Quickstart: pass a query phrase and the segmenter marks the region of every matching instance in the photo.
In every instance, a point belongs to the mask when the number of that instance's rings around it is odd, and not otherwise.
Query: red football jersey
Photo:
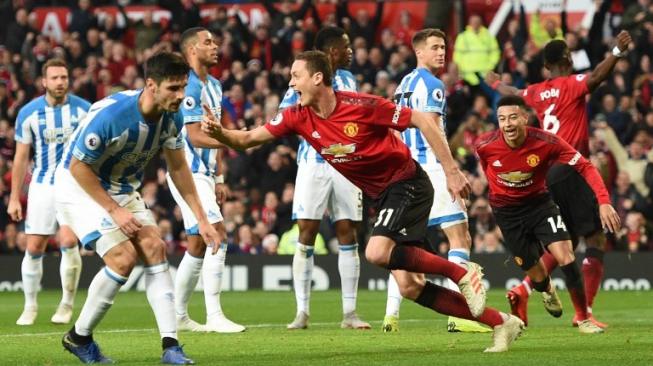
[[[532,127],[527,127],[527,136],[522,146],[513,149],[506,143],[500,130],[493,131],[482,136],[476,146],[479,158],[488,180],[490,204],[494,207],[501,207],[521,205],[525,204],[529,198],[535,197],[547,193],[546,180],[547,171],[554,163],[569,164],[582,175],[597,197],[599,204],[610,203],[610,199],[602,179],[594,166],[577,151],[562,139],[557,136]]]
[[[392,183],[410,178],[415,174],[415,166],[407,146],[391,130],[402,131],[409,127],[412,111],[376,96],[351,92],[337,91],[336,96],[337,103],[334,112],[326,119],[319,118],[310,108],[297,105],[286,109],[265,125],[269,132],[277,137],[295,133],[303,137],[332,166],[370,197],[376,198]]]
[[[556,78],[528,86],[523,92],[523,97],[528,105],[534,109],[540,121],[540,127],[546,131],[557,135],[587,157],[589,156],[588,126],[587,107],[585,97],[589,92],[587,85],[587,74],[575,74]]]

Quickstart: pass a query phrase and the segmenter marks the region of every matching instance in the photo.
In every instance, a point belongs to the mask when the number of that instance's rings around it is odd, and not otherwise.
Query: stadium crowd
[[[487,199],[487,183],[478,166],[473,149],[477,136],[496,127],[493,105],[500,96],[483,81],[486,71],[497,70],[504,81],[520,88],[548,77],[539,51],[551,39],[565,39],[571,50],[576,73],[591,71],[612,47],[612,38],[621,28],[630,31],[636,44],[618,63],[610,78],[591,96],[589,113],[591,126],[591,160],[599,169],[612,196],[612,201],[625,225],[610,241],[612,250],[635,252],[653,250],[653,17],[653,2],[649,0],[598,0],[591,27],[569,27],[564,11],[557,17],[533,15],[528,23],[524,9],[516,3],[501,32],[494,38],[480,16],[471,15],[463,32],[449,35],[448,52],[451,60],[441,78],[447,89],[447,135],[454,156],[467,173],[474,192],[468,205],[474,253],[504,253],[501,234],[496,226]],[[30,11],[34,6],[67,5],[72,1],[0,1],[0,52],[0,254],[21,254],[26,244],[21,224],[12,222],[6,213],[14,151],[15,118],[20,108],[43,91],[40,79],[41,65],[51,57],[64,58],[70,66],[71,92],[92,102],[120,90],[142,88],[142,61],[158,50],[177,50],[181,31],[202,23],[198,5],[192,0],[161,0],[158,5],[171,11],[172,17],[165,26],[154,21],[151,11],[138,21],[120,22],[113,16],[98,17],[88,0],[76,2],[63,42],[39,34]],[[412,21],[409,12],[402,12],[399,24],[381,30],[380,21],[385,3],[378,2],[374,13],[349,14],[346,1],[336,1],[336,12],[320,19],[311,0],[299,0],[297,5],[285,0],[278,6],[262,0],[268,12],[254,29],[238,15],[239,5],[216,8],[204,24],[217,35],[220,46],[220,63],[210,71],[223,84],[223,122],[231,128],[253,128],[274,117],[288,82],[292,56],[311,47],[315,32],[324,24],[343,26],[351,37],[354,56],[350,69],[359,81],[360,91],[391,98],[399,81],[416,66],[409,39],[422,26]],[[243,151],[226,150],[224,174],[232,195],[221,207],[228,233],[229,252],[248,254],[293,254],[298,231],[291,218],[298,140],[294,138]],[[167,185],[161,159],[148,168],[141,196],[155,213],[169,253],[184,253],[185,237],[180,209],[175,204]],[[317,254],[338,250],[332,228],[323,223],[316,249]],[[360,235],[363,236],[375,210],[367,203]],[[432,232],[432,239],[442,254],[448,250],[444,237]],[[123,17],[125,1],[93,2],[118,6]],[[49,250],[57,251],[54,239]]]

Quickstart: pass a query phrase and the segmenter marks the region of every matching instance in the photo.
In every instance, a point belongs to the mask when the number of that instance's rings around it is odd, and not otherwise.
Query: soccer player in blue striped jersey
[[[338,264],[341,283],[343,314],[342,329],[369,329],[370,325],[359,318],[356,312],[357,289],[360,272],[360,261],[356,236],[356,223],[362,221],[362,191],[354,185],[326,162],[306,141],[302,139],[297,154],[298,169],[293,200],[293,219],[297,220],[300,232],[293,260],[293,280],[297,307],[295,320],[286,327],[290,329],[305,329],[308,325],[311,286],[314,263],[313,255],[315,240],[322,219],[326,209],[335,224],[336,237],[339,243]],[[315,48],[326,53],[334,71],[333,84],[334,90],[349,91],[357,91],[356,81],[350,71],[343,69],[351,63],[352,53],[349,37],[341,27],[325,27],[316,34]],[[280,110],[297,104],[299,99],[298,93],[289,87],[279,107]],[[353,136],[358,132],[353,122],[350,129],[346,129],[343,133]]]
[[[402,139],[410,149],[413,159],[417,161],[428,174],[434,189],[434,201],[429,217],[428,227],[440,227],[448,238],[450,245],[448,256],[449,261],[456,263],[465,268],[470,255],[471,239],[468,228],[467,216],[464,203],[454,200],[448,191],[446,177],[443,167],[437,160],[426,140],[418,128],[408,128],[402,134]],[[403,78],[395,92],[395,103],[432,114],[444,133],[446,118],[446,102],[444,84],[434,75],[445,66],[446,40],[445,34],[440,30],[427,28],[418,32],[413,36],[412,43],[417,59],[417,68]],[[399,308],[402,297],[399,290],[402,282],[406,282],[409,276],[419,283],[424,283],[426,277],[422,274],[400,271],[389,277],[387,306],[383,326],[384,331],[398,331]],[[449,316],[448,331],[453,332],[459,331],[470,332],[490,332],[491,330],[474,321]],[[456,291],[460,291],[455,283],[448,279],[446,288]],[[412,289],[419,293],[422,289]]]
[[[55,214],[54,171],[62,156],[64,148],[73,132],[87,113],[90,103],[83,99],[68,93],[69,83],[67,64],[61,59],[50,59],[42,66],[42,80],[46,93],[28,103],[19,111],[16,122],[16,150],[13,162],[11,192],[7,211],[14,221],[23,220],[22,208],[19,198],[29,164],[30,147],[34,148],[34,167],[30,184],[25,222],[25,232],[27,236],[27,248],[21,266],[22,281],[25,298],[24,310],[15,324],[22,325],[33,325],[37,315],[37,295],[43,272],[43,256],[49,238],[57,232],[57,222],[60,226],[60,246],[61,254],[60,271],[63,294],[61,301],[51,321],[56,324],[65,324],[71,321],[74,300],[82,265],[77,243],[77,238],[64,220]]]
[[[219,236],[209,221],[203,209],[184,156],[182,131],[183,117],[179,111],[184,95],[189,67],[180,55],[161,51],[145,61],[145,86],[143,90],[131,90],[112,95],[92,105],[88,115],[73,138],[56,173],[56,209],[68,219],[73,230],[85,246],[94,248],[102,258],[106,266],[99,271],[90,284],[86,301],[74,326],[63,336],[63,346],[85,363],[104,363],[111,362],[100,351],[92,336],[92,332],[112,305],[117,292],[126,281],[139,258],[145,263],[145,283],[147,298],[154,313],[162,341],[163,354],[160,362],[167,364],[192,364],[179,345],[174,307],[174,287],[169,271],[165,247],[154,218],[137,191],[142,184],[143,172],[149,161],[163,151],[170,176],[182,196],[197,218],[199,232],[207,243],[219,243]]]
[[[212,114],[219,120],[221,116],[221,108],[222,90],[220,82],[209,74],[208,69],[218,63],[218,46],[216,37],[205,28],[195,27],[187,30],[182,34],[180,44],[181,50],[191,69],[189,73],[184,100],[181,107],[184,125],[182,131],[186,160],[191,170],[196,188],[202,199],[204,209],[210,222],[218,232],[222,239],[226,238],[226,232],[217,199],[225,198],[227,192],[223,176],[219,174],[219,148],[224,146],[202,132],[200,123],[204,112],[203,108],[209,108]],[[187,250],[178,268],[175,280],[175,308],[179,330],[200,331],[211,331],[223,333],[243,332],[246,328],[227,319],[223,313],[220,302],[220,295],[227,247],[226,243],[216,243],[220,246],[216,254],[208,247],[198,232],[197,220],[168,175],[167,179],[174,199],[180,207],[188,240]],[[205,326],[193,321],[188,314],[188,303],[198,281],[200,272],[202,272],[207,321]]]

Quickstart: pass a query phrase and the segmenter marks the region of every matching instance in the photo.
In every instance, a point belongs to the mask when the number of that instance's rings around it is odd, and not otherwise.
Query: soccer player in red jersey
[[[569,50],[564,41],[558,40],[551,41],[545,46],[544,55],[545,67],[551,72],[551,78],[543,82],[531,85],[522,90],[500,83],[497,74],[489,73],[485,81],[503,95],[520,95],[536,111],[542,129],[557,135],[587,157],[589,157],[588,125],[586,96],[598,87],[611,73],[619,58],[624,55],[632,41],[627,31],[621,31],[617,37],[617,44],[610,55],[596,67],[591,74],[573,74],[573,64]],[[559,164],[551,169],[547,176],[547,184],[554,200],[560,208],[563,219],[571,235],[575,247],[578,243],[578,237],[584,237],[587,245],[582,267],[585,285],[587,304],[573,302],[576,312],[571,324],[576,326],[586,307],[592,321],[600,327],[606,327],[606,324],[596,321],[592,315],[592,306],[603,276],[603,260],[606,238],[597,215],[597,201],[591,189],[580,176],[569,165]],[[525,278],[522,284],[510,290],[507,295],[513,314],[518,315],[527,325],[527,301],[533,285],[529,278]],[[548,253],[541,258],[550,273],[557,265],[555,259]]]
[[[494,212],[497,223],[516,262],[531,278],[534,289],[542,293],[546,310],[555,317],[561,316],[562,310],[560,301],[550,281],[549,273],[539,260],[542,253],[542,244],[555,259],[566,277],[566,284],[572,297],[584,302],[585,293],[581,274],[575,260],[569,233],[561,216],[547,189],[545,179],[548,172],[555,163],[568,165],[582,176],[598,199],[601,225],[612,232],[616,232],[620,225],[619,216],[610,204],[610,197],[596,168],[577,151],[556,135],[531,127],[527,127],[528,116],[524,100],[517,96],[506,96],[499,101],[497,112],[500,129],[481,136],[476,145],[476,150],[489,185],[489,200]],[[580,333],[600,333],[604,330],[589,320],[589,312],[580,310],[578,326]]]
[[[225,144],[240,149],[256,146],[291,133],[299,134],[321,154],[326,161],[369,196],[378,202],[379,214],[366,248],[367,261],[391,270],[402,270],[417,273],[439,274],[451,279],[459,285],[462,295],[432,283],[413,280],[418,276],[397,276],[401,295],[440,313],[479,321],[494,328],[493,345],[486,352],[506,352],[509,345],[521,332],[524,323],[518,318],[484,306],[485,296],[479,265],[469,262],[466,269],[422,249],[430,210],[433,199],[433,189],[428,176],[412,158],[407,147],[392,131],[403,131],[410,126],[420,128],[445,170],[448,188],[456,199],[467,197],[470,185],[455,164],[439,126],[428,114],[408,109],[376,96],[334,90],[331,86],[332,72],[326,55],[319,51],[307,51],[297,56],[292,66],[290,85],[299,95],[299,105],[289,107],[266,124],[250,131],[226,130],[210,114],[206,114],[202,127],[205,132]]]

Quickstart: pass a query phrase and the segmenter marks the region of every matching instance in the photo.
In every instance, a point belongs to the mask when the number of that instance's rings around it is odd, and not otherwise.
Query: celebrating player
[[[181,49],[191,68],[189,75],[181,110],[184,121],[183,136],[186,161],[191,170],[198,194],[202,197],[204,210],[210,222],[223,239],[227,236],[216,194],[217,189],[222,199],[227,194],[223,176],[218,175],[218,149],[223,145],[202,133],[200,123],[203,115],[202,104],[208,105],[218,120],[221,116],[222,89],[220,82],[208,74],[208,68],[216,64],[218,60],[218,46],[215,36],[205,28],[198,27],[186,30],[181,37]],[[178,330],[203,331],[213,331],[223,333],[243,332],[246,328],[227,319],[223,313],[220,302],[220,297],[227,245],[223,242],[215,255],[207,246],[198,230],[197,220],[192,210],[186,203],[168,173],[167,178],[174,199],[181,209],[188,240],[188,247],[177,271],[175,282],[176,311]],[[190,319],[188,313],[188,303],[199,278],[201,270],[203,274],[203,284],[207,319],[205,327]]]
[[[441,228],[449,240],[450,246],[448,260],[464,267],[469,259],[471,243],[471,238],[468,228],[466,210],[460,201],[454,201],[446,188],[446,177],[442,166],[433,154],[421,131],[416,128],[408,128],[402,134],[402,138],[410,150],[412,158],[420,164],[431,180],[434,191],[434,201],[429,215],[428,226]],[[446,104],[444,84],[434,74],[444,66],[446,48],[444,31],[436,29],[425,29],[418,32],[413,36],[412,43],[417,59],[417,68],[403,78],[395,93],[395,103],[430,114],[444,134]],[[415,277],[412,281],[425,282],[424,274],[395,271],[395,276],[389,276],[386,314],[383,323],[383,332],[397,331],[400,303],[402,298],[395,278],[398,274],[402,278],[408,276]],[[458,331],[471,332],[490,332],[491,330],[476,323],[465,319],[450,317],[448,321],[448,330],[452,332]],[[446,286],[453,291],[458,291],[456,284],[449,279]]]
[[[620,225],[619,217],[610,204],[610,197],[596,168],[577,151],[559,137],[532,127],[526,127],[528,117],[524,100],[517,96],[506,96],[499,101],[497,110],[499,129],[480,137],[476,147],[478,155],[489,185],[489,200],[499,226],[518,266],[528,274],[535,290],[542,293],[546,310],[556,318],[562,315],[562,307],[554,286],[550,282],[549,272],[539,260],[543,244],[558,263],[565,277],[567,287],[573,299],[584,303],[585,293],[581,274],[575,260],[569,233],[557,207],[546,188],[545,177],[554,163],[565,164],[578,172],[591,188],[598,199],[601,225],[612,232],[616,232]],[[580,310],[578,328],[581,333],[600,333],[604,330],[589,320],[589,312]]]
[[[112,361],[102,354],[91,334],[111,306],[118,291],[125,282],[139,258],[144,262],[147,298],[153,310],[162,340],[163,352],[161,362],[168,364],[193,364],[192,360],[185,355],[178,342],[174,305],[174,289],[167,262],[165,247],[152,214],[146,207],[137,190],[142,183],[143,171],[150,160],[163,150],[171,179],[197,219],[199,232],[206,243],[214,244],[213,251],[217,251],[220,237],[209,221],[202,207],[184,156],[182,130],[184,117],[178,111],[183,100],[189,68],[183,58],[172,53],[162,52],[150,57],[145,64],[145,89],[117,93],[94,104],[64,155],[64,163],[58,167],[56,176],[57,208],[69,221],[72,228],[84,245],[93,247],[107,265],[97,273],[89,287],[87,299],[74,326],[62,339],[63,346],[85,363],[107,363]]]
[[[441,313],[468,319],[475,319],[494,328],[494,344],[486,352],[502,352],[507,350],[511,342],[521,333],[523,322],[516,317],[485,307],[485,290],[481,282],[480,266],[469,261],[466,269],[430,253],[422,248],[429,213],[433,200],[433,189],[428,177],[419,164],[411,159],[409,149],[392,131],[401,131],[410,126],[419,127],[444,168],[449,189],[457,200],[469,195],[470,185],[455,164],[438,124],[427,114],[401,107],[379,97],[348,92],[334,91],[331,85],[332,73],[327,55],[319,51],[307,51],[298,55],[292,65],[290,85],[299,96],[299,105],[287,108],[265,125],[250,131],[225,130],[207,110],[202,123],[203,130],[226,145],[241,149],[259,145],[279,137],[293,133],[299,134],[319,152],[325,160],[365,193],[378,201],[379,215],[366,248],[366,257],[370,262],[391,270],[403,270],[418,273],[439,274],[456,281],[463,295],[428,282],[422,283],[408,280],[399,284],[402,293],[419,304]]]
[[[354,221],[359,222],[362,218],[362,192],[334,168],[329,165],[306,140],[301,140],[297,161],[298,167],[293,202],[293,218],[297,220],[300,232],[293,260],[293,278],[297,309],[295,320],[286,327],[290,329],[305,329],[308,325],[311,287],[314,262],[314,246],[320,223],[326,208],[334,222],[336,235],[339,243],[338,266],[341,282],[343,314],[342,328],[357,329],[369,329],[370,325],[360,319],[356,313],[356,305],[358,282],[360,275],[360,261]],[[334,90],[347,91],[356,91],[356,82],[351,72],[344,69],[351,63],[352,53],[349,38],[343,29],[336,27],[325,27],[318,32],[315,39],[315,48],[326,53],[332,68],[335,72],[332,82]],[[283,109],[297,104],[300,96],[290,87],[279,107]],[[348,133],[354,133],[353,127]]]
[[[585,157],[589,157],[588,125],[586,96],[598,87],[610,74],[620,57],[623,57],[632,41],[628,32],[622,30],[617,37],[617,44],[607,58],[599,64],[591,74],[572,74],[573,64],[569,48],[563,40],[550,41],[545,47],[544,52],[545,67],[551,72],[551,79],[532,85],[523,90],[502,84],[495,73],[489,73],[485,81],[503,95],[514,95],[523,96],[527,104],[536,111],[542,129],[555,134],[581,152]],[[604,323],[596,321],[592,315],[592,306],[603,276],[603,260],[606,238],[597,215],[597,200],[590,188],[574,169],[565,164],[558,164],[549,171],[546,181],[554,200],[560,208],[563,219],[569,230],[574,246],[578,244],[578,237],[584,237],[587,244],[582,270],[584,275],[586,303],[579,302],[581,298],[571,298],[576,311],[572,324],[576,327],[586,311],[590,314],[590,319],[599,327],[607,327]],[[513,313],[527,323],[527,301],[532,288],[532,279],[525,278],[522,284],[509,291],[507,295]],[[558,265],[556,261],[548,252],[542,259],[549,273]]]
[[[14,221],[23,220],[22,207],[19,199],[29,162],[30,147],[34,146],[34,168],[29,189],[25,226],[27,237],[27,246],[21,267],[22,282],[25,299],[24,310],[15,324],[20,325],[32,325],[37,317],[37,295],[43,273],[43,257],[49,237],[55,234],[59,222],[61,259],[60,272],[63,294],[61,301],[50,321],[56,324],[68,324],[72,317],[74,299],[81,271],[82,263],[78,247],[78,240],[66,221],[60,216],[55,214],[54,174],[68,140],[88,111],[90,103],[83,99],[68,93],[69,85],[69,76],[66,62],[59,59],[50,59],[42,66],[42,80],[46,93],[28,103],[19,111],[16,122],[16,150],[13,162],[12,173],[11,192],[7,212]]]

